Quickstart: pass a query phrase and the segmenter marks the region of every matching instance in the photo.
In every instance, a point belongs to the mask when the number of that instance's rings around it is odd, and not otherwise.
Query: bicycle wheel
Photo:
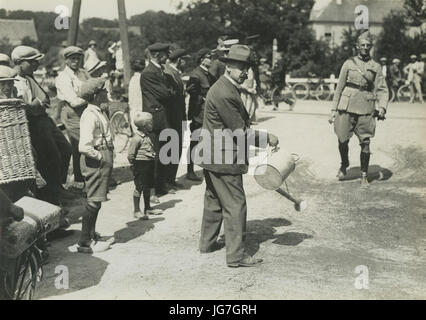
[[[1,288],[5,295],[6,299],[17,300],[31,300],[34,295],[37,282],[41,276],[42,272],[40,261],[37,257],[37,248],[34,246],[21,254],[16,260],[15,267],[13,272],[7,272],[3,274]]]
[[[400,87],[397,92],[397,97],[398,101],[403,102],[409,102],[411,98],[410,88],[409,85],[404,85]]]
[[[118,153],[124,151],[127,146],[130,135],[131,137],[130,125],[127,114],[122,111],[115,112],[110,121],[111,129],[114,141],[114,146]]]
[[[292,88],[293,91],[295,95],[298,100],[304,100],[308,98],[309,94],[309,88],[306,84],[300,83],[296,83]]]
[[[329,100],[329,99],[331,95],[331,89],[329,85],[327,84],[320,84],[316,89],[315,98],[320,101],[324,101]]]

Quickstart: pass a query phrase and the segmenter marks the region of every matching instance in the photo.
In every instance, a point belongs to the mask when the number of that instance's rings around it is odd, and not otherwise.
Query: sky
[[[0,8],[3,8],[7,10],[19,10],[42,11],[55,11],[56,6],[66,6],[69,10],[69,16],[71,13],[73,0],[0,0]],[[118,17],[116,0],[82,0],[80,16],[80,20],[92,17],[96,17],[108,19],[115,19]],[[166,12],[173,13],[177,12],[176,7],[179,4],[180,0],[125,0],[126,9],[126,13],[128,17],[150,10],[158,11],[162,10]],[[184,4],[190,2],[190,0],[183,0]]]

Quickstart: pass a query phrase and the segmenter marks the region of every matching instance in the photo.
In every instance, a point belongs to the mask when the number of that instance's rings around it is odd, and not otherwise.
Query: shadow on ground
[[[75,252],[71,252],[68,248],[73,246],[77,243],[81,233],[80,231],[58,231],[57,238],[62,238],[61,241],[56,241],[48,248],[50,255],[49,262],[43,267],[44,271],[43,280],[38,284],[35,296],[35,299],[40,299],[51,296],[54,291],[54,295],[59,295],[66,294],[95,286],[99,284],[109,263],[93,255]],[[69,288],[65,289],[60,285],[65,285],[64,280],[68,284]]]
[[[160,217],[154,218],[150,217],[150,220],[137,220],[126,223],[127,227],[119,230],[114,233],[114,238],[115,236],[116,243],[125,243],[139,237],[143,235],[150,230],[154,229],[154,224],[161,221],[166,220]]]
[[[371,182],[376,180],[383,181],[389,180],[392,177],[393,173],[391,170],[382,167],[378,165],[370,165],[369,168],[368,176],[368,180]],[[352,167],[347,170],[347,174],[344,180],[343,178],[342,181],[346,181],[359,179],[361,174],[360,167],[358,166],[356,167]]]
[[[247,230],[245,242],[246,250],[248,254],[253,255],[258,251],[261,243],[274,239],[272,243],[280,245],[295,246],[307,239],[312,238],[312,235],[296,232],[287,232],[280,234],[276,234],[277,230],[276,228],[293,225],[289,220],[282,218],[268,218],[263,220],[256,220],[248,221],[247,226]]]

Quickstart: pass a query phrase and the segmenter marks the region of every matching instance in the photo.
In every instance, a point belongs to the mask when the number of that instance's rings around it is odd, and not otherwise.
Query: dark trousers
[[[189,151],[189,155],[188,159],[189,159],[188,163],[191,165],[193,165],[193,161],[191,155],[192,155],[192,151],[198,143],[198,141],[196,140],[192,141],[194,140],[191,139],[189,148],[188,153]],[[202,124],[194,120],[192,120],[190,124],[191,138],[194,138],[192,136],[194,132],[195,131],[201,128],[202,128]]]
[[[72,149],[73,166],[74,180],[76,182],[84,182],[84,178],[81,172],[80,161],[81,154],[80,154],[78,146],[79,144],[79,140],[74,138],[71,136],[69,136],[70,141]]]
[[[42,116],[29,118],[29,127],[32,144],[36,152],[37,158],[37,169],[49,185],[54,188],[59,187],[66,182],[71,154],[72,152],[70,144],[60,130],[56,126],[51,118],[47,116]]]
[[[156,192],[159,192],[164,190],[165,189],[165,185],[167,173],[166,165],[162,164],[159,157],[161,147],[167,142],[161,141],[159,141],[160,132],[155,131],[157,132],[153,132],[154,141],[153,142],[156,155],[155,154],[154,175],[155,184],[154,182]]]
[[[243,258],[244,250],[244,235],[246,228],[247,207],[242,175],[233,175],[216,173],[208,170],[204,170],[206,184],[206,188],[204,200],[204,209],[201,229],[200,246],[200,251],[209,251],[215,243],[219,234],[222,222],[224,219],[224,225],[226,248],[226,259],[227,263],[234,263],[239,261]]]
[[[170,163],[170,164],[165,165],[166,169],[166,182],[170,183],[174,183],[176,179],[179,163],[175,164]],[[179,161],[180,161],[182,154],[183,143],[183,139],[182,128],[181,127],[177,128],[172,128],[177,131],[179,138],[178,142],[179,144],[178,149],[179,147]]]

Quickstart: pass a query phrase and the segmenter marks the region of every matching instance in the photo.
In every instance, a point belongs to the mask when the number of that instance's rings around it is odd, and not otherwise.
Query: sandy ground
[[[265,128],[279,136],[281,148],[299,154],[301,158],[294,173],[287,180],[288,188],[293,195],[308,200],[309,207],[303,212],[296,212],[290,202],[275,192],[262,189],[249,174],[244,177],[248,206],[248,229],[246,245],[248,253],[264,259],[264,264],[255,268],[228,268],[225,263],[225,248],[204,256],[197,251],[203,205],[204,184],[194,185],[181,178],[187,189],[162,197],[159,207],[166,210],[162,216],[152,216],[150,221],[136,221],[132,215],[132,200],[133,182],[123,154],[117,156],[117,168],[114,174],[122,183],[109,194],[110,201],[103,204],[97,228],[103,235],[114,235],[118,242],[107,252],[91,255],[76,253],[75,246],[80,234],[80,206],[84,200],[73,206],[70,214],[73,224],[68,231],[57,234],[50,249],[50,263],[45,266],[45,279],[38,285],[36,298],[41,299],[386,299],[422,299],[426,298],[426,144],[426,105],[390,104],[387,121],[379,123],[372,143],[371,184],[366,190],[359,188],[359,146],[355,136],[350,143],[351,179],[339,183],[335,177],[339,164],[337,140],[327,120],[329,103],[308,101],[299,103],[294,112],[288,112],[285,105],[275,113],[267,106],[258,111],[259,128]],[[69,273],[69,289],[56,289],[57,266],[66,266]],[[359,273],[354,272],[358,266],[366,266],[368,271],[368,289],[357,289],[355,283]],[[186,168],[182,164],[178,176],[183,177]],[[377,180],[379,170],[383,173],[384,180]]]

